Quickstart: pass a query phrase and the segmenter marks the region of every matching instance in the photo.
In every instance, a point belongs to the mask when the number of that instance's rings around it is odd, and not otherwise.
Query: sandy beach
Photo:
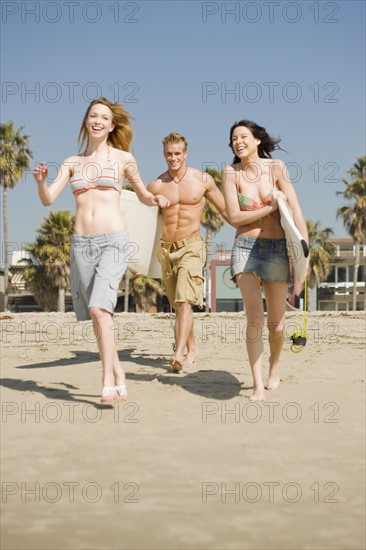
[[[101,369],[90,322],[76,323],[74,313],[11,314],[1,321],[2,403],[2,524],[1,547],[5,549],[226,549],[343,549],[356,550],[365,548],[364,516],[365,512],[365,383],[365,314],[321,312],[308,314],[308,343],[300,353],[293,353],[287,338],[282,357],[281,385],[275,392],[267,392],[266,404],[250,403],[251,379],[245,348],[245,314],[195,314],[195,321],[199,358],[179,375],[170,371],[168,361],[173,344],[171,321],[167,314],[116,314],[115,335],[127,375],[129,401],[112,405],[100,405]],[[290,337],[297,314],[287,313],[286,335]],[[268,343],[264,353],[268,364]]]

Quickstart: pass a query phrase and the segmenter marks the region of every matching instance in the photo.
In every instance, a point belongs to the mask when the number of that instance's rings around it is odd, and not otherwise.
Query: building
[[[23,274],[24,270],[24,265],[21,260],[29,257],[29,253],[24,250],[13,251],[9,269],[9,309],[13,312],[32,312],[43,311],[43,309],[36,301],[33,293],[31,289],[27,287]],[[149,313],[162,312],[170,312],[169,302],[165,294],[157,297],[157,304],[151,307]],[[124,312],[125,288],[125,277],[123,277],[118,293],[118,297],[115,312]],[[128,311],[135,312],[139,312],[140,310],[134,299],[133,294],[130,289],[128,304]],[[73,311],[72,297],[69,290],[65,294],[65,312]],[[4,270],[0,270],[0,305],[3,311],[4,278]]]
[[[326,281],[321,283],[317,289],[317,310],[352,311],[355,247],[352,239],[332,239],[336,247],[336,255],[332,264],[331,270]],[[360,264],[358,272],[357,293],[357,310],[364,310],[365,280],[365,267],[366,245],[360,245]]]
[[[0,267],[0,311],[3,312],[4,310],[4,299],[5,281],[5,275],[4,268]]]
[[[333,239],[336,249],[336,254],[328,278],[316,288],[312,289],[310,309],[326,311],[352,311],[354,261],[355,249],[352,239]],[[215,254],[211,262],[210,307],[211,312],[238,312],[243,310],[243,304],[240,292],[231,279],[230,270],[230,261],[231,253],[224,250]],[[20,261],[24,257],[24,253],[14,252],[10,268],[11,280],[9,291],[9,306],[12,311],[42,311],[41,307],[36,303],[32,292],[26,287],[22,272],[24,268]],[[357,310],[364,310],[365,280],[365,267],[366,245],[361,245],[360,250],[360,263],[357,287],[358,293]],[[124,311],[124,280],[121,285],[115,312]],[[165,295],[158,299],[156,311],[170,311],[169,303]],[[65,308],[68,312],[73,310],[71,295],[67,291],[65,299]],[[130,294],[129,305],[129,311],[136,311],[136,305]],[[3,287],[0,287],[0,299],[3,295]],[[3,273],[2,273],[1,281],[3,285]]]
[[[310,306],[310,310],[347,311],[352,311],[354,265],[355,249],[352,238],[332,239],[336,247],[336,254],[331,266],[331,270],[327,279],[311,292],[312,300]],[[226,311],[235,312],[243,310],[242,298],[239,290],[230,278],[230,252],[218,252],[214,255],[211,265],[211,311],[216,312]],[[357,303],[357,310],[364,310],[365,282],[365,267],[366,245],[360,245],[360,263],[357,287],[358,294]]]
[[[231,252],[222,251],[224,252],[217,252],[211,262],[211,282],[210,289],[211,293],[210,300],[212,312],[237,312],[243,310],[243,303],[240,291],[239,289],[231,279],[230,264]]]

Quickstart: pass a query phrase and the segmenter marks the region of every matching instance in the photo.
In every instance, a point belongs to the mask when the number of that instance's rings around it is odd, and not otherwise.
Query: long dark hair
[[[269,135],[264,127],[258,125],[254,122],[249,120],[241,120],[233,125],[230,130],[230,141],[229,146],[233,151],[232,144],[232,137],[234,130],[238,127],[243,126],[249,129],[255,138],[260,140],[261,142],[258,146],[258,154],[260,158],[272,158],[270,153],[275,150],[282,148],[277,145],[280,143],[281,139],[277,139],[273,138]],[[240,162],[240,158],[235,155],[233,162],[235,164]]]

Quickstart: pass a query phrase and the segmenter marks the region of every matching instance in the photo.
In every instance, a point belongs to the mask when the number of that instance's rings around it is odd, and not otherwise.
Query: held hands
[[[35,179],[37,183],[39,183],[43,184],[46,180],[48,174],[48,170],[46,166],[45,166],[43,162],[41,162],[35,169],[33,173]]]
[[[155,195],[152,199],[153,204],[160,207],[161,209],[166,208],[170,206],[170,202],[165,196],[161,195]]]

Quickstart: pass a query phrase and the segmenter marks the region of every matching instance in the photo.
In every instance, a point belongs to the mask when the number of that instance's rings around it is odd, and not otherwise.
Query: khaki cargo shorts
[[[206,247],[202,235],[198,235],[176,242],[172,242],[160,241],[160,247],[158,251],[158,259],[161,265],[163,281],[165,286],[168,298],[173,307],[177,302],[187,302],[193,305],[203,308],[203,286],[204,280],[202,271],[206,260]]]

